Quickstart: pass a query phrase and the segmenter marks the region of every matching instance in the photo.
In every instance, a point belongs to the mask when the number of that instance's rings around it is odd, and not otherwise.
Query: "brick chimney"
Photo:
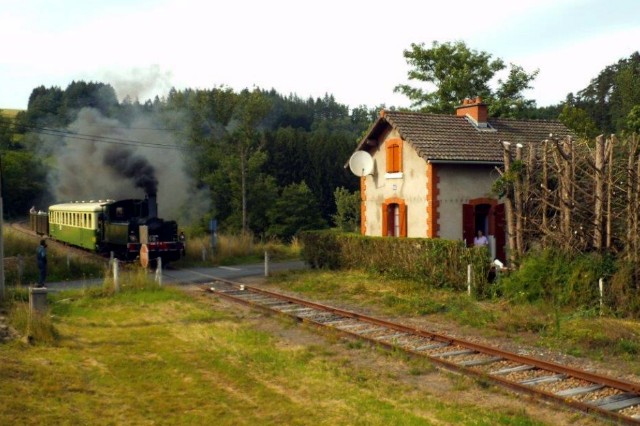
[[[456,115],[461,117],[467,116],[473,120],[478,127],[485,127],[487,122],[488,115],[487,104],[483,103],[481,97],[478,96],[474,99],[464,99],[462,105],[456,107]]]

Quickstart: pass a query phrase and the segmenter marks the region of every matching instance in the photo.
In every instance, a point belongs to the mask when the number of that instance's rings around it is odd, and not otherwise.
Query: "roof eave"
[[[491,165],[495,166],[502,165],[504,161],[488,160],[465,160],[443,159],[426,159],[427,163],[438,164],[450,164],[485,165]]]

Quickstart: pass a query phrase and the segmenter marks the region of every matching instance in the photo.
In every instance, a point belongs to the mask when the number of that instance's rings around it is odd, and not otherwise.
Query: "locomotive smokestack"
[[[149,193],[151,194],[147,194],[148,202],[148,217],[150,218],[154,218],[158,217],[157,193]]]

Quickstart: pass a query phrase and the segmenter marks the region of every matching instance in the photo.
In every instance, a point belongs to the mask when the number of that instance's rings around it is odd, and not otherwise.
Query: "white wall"
[[[426,163],[408,143],[403,141],[402,156],[403,173],[401,178],[390,178],[386,176],[386,140],[399,137],[398,131],[393,130],[383,137],[383,142],[372,155],[374,160],[374,174],[366,177],[366,222],[366,235],[373,236],[382,236],[382,205],[385,199],[396,197],[404,200],[407,207],[407,237],[426,237],[426,194],[427,188]]]

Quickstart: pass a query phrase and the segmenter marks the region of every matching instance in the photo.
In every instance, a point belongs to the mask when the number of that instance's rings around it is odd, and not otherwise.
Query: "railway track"
[[[640,384],[621,380],[506,351],[500,349],[439,334],[336,308],[225,280],[218,279],[202,288],[222,298],[271,312],[279,313],[316,326],[333,330],[348,337],[362,339],[387,348],[403,350],[411,355],[427,357],[435,364],[444,368],[491,381],[505,387],[537,398],[573,408],[624,424],[640,424]]]

